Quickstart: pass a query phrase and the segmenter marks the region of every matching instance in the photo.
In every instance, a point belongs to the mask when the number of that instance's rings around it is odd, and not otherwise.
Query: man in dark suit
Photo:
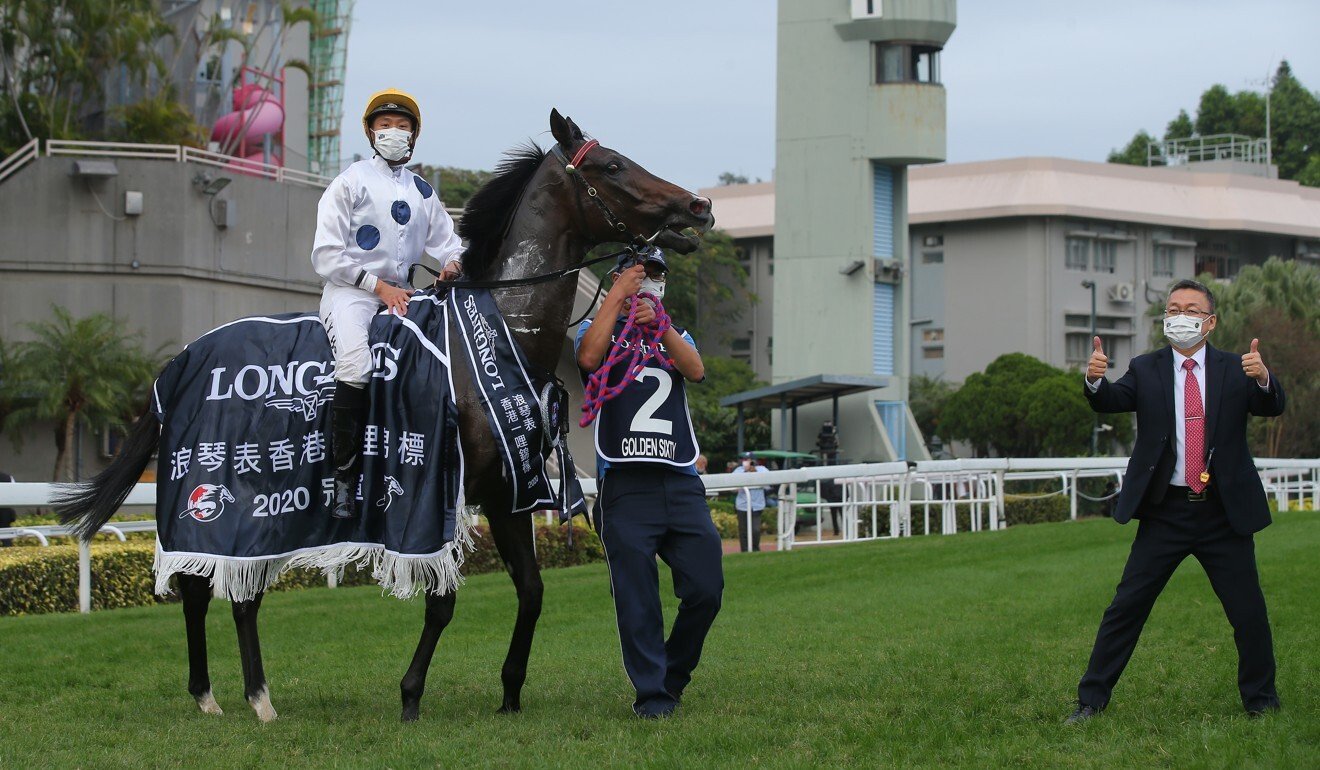
[[[1245,356],[1210,348],[1204,340],[1215,327],[1215,301],[1209,287],[1186,279],[1173,285],[1166,304],[1165,333],[1172,346],[1133,358],[1126,374],[1112,384],[1105,379],[1107,360],[1097,336],[1083,389],[1094,411],[1101,413],[1137,412],[1137,439],[1112,516],[1121,524],[1138,517],[1139,528],[1114,599],[1104,613],[1087,669],[1078,686],[1078,705],[1067,721],[1074,724],[1093,717],[1108,705],[1111,693],[1131,655],[1154,602],[1179,564],[1191,554],[1201,563],[1233,629],[1239,657],[1238,682],[1244,709],[1254,717],[1279,708],[1271,633],[1255,560],[1253,534],[1271,523],[1267,500],[1246,441],[1247,415],[1276,416],[1284,412],[1284,389],[1263,364],[1256,339]]]

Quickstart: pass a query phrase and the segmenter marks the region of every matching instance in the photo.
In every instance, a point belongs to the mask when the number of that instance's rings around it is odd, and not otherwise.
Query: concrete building
[[[1194,168],[1151,168],[1047,158],[1022,158],[926,168],[913,175],[910,217],[913,373],[960,381],[1008,350],[1019,350],[1060,367],[1081,367],[1090,356],[1091,290],[1082,283],[1094,283],[1098,333],[1116,371],[1122,372],[1133,355],[1149,350],[1156,320],[1146,314],[1152,303],[1163,303],[1167,287],[1176,280],[1206,273],[1230,281],[1244,266],[1275,257],[1320,260],[1320,190],[1252,173],[1201,172]]]
[[[906,355],[912,372],[959,382],[1003,353],[1021,351],[1060,367],[1083,366],[1090,353],[1091,290],[1082,281],[1095,282],[1097,325],[1115,371],[1121,373],[1132,356],[1149,349],[1156,322],[1146,314],[1151,303],[1162,303],[1172,281],[1205,273],[1230,281],[1243,267],[1275,256],[1320,262],[1320,190],[1273,178],[1263,163],[1138,167],[1050,158],[1017,158],[985,162],[928,166],[910,170],[903,274],[910,305],[902,324],[911,328]],[[709,188],[700,192],[714,200],[722,224],[747,251],[751,275],[782,274],[782,255],[768,253],[762,245],[778,223],[775,183]],[[744,340],[782,340],[780,294],[798,288],[758,283],[760,305],[745,315]],[[826,326],[856,324],[855,313],[826,301],[812,313]],[[758,346],[749,360],[763,379],[779,378],[779,360],[771,365]]]
[[[776,169],[772,251],[764,243],[748,244],[753,256],[766,253],[767,272],[754,271],[754,286],[773,284],[773,337],[757,327],[742,342],[759,372],[769,369],[771,382],[781,384],[820,374],[882,377],[884,388],[845,397],[839,402],[842,455],[854,459],[924,458],[928,456],[907,406],[908,300],[902,269],[907,253],[907,181],[910,165],[939,162],[945,158],[945,91],[938,76],[940,55],[956,24],[954,0],[855,0],[825,4],[816,0],[780,0],[778,7]],[[831,404],[817,403],[799,409],[793,433],[812,437],[831,414]],[[717,210],[722,226],[729,226],[732,199],[722,195]]]

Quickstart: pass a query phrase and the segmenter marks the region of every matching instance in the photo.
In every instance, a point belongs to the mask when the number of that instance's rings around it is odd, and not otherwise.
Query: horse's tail
[[[90,540],[120,507],[141,476],[159,442],[161,424],[149,408],[134,424],[116,456],[105,469],[88,482],[65,485],[57,489],[53,497],[53,504],[62,524],[70,525],[73,532],[83,540]]]

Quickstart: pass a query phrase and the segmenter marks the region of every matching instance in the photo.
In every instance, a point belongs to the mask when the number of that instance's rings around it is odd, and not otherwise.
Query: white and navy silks
[[[366,336],[371,318],[382,306],[374,291],[379,281],[405,286],[409,269],[427,253],[444,265],[460,256],[464,246],[432,185],[402,166],[392,167],[378,155],[371,158],[353,163],[331,182],[320,199],[311,262],[325,282],[319,311],[334,350],[337,380],[361,385],[367,382],[373,366]]]
[[[722,545],[707,506],[704,486],[694,466],[699,450],[688,408],[683,378],[679,371],[648,365],[618,396],[604,403],[596,422],[598,485],[596,527],[605,548],[625,670],[637,693],[634,710],[649,717],[673,710],[698,663],[706,636],[720,607],[723,587]],[[670,566],[680,606],[667,642],[658,585],[657,555]],[[623,322],[618,321],[606,355],[616,347]],[[606,386],[616,386],[625,373],[617,366]],[[578,348],[592,321],[583,322],[574,345]],[[684,340],[696,347],[691,335],[680,331]]]

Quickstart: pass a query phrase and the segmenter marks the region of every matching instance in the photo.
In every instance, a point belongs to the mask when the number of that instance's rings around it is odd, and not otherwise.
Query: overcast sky
[[[491,169],[505,149],[528,137],[549,146],[548,113],[555,106],[592,134],[660,175],[691,188],[713,185],[722,170],[770,179],[774,163],[776,12],[773,0],[717,0],[504,2],[370,0],[356,2],[349,47],[342,151],[345,156],[370,151],[359,127],[362,107],[371,93],[392,84],[416,95],[423,110],[424,131],[416,159],[438,165]],[[948,94],[948,159],[953,162],[1031,155],[1100,160],[1142,128],[1158,134],[1181,107],[1193,114],[1201,91],[1217,82],[1234,91],[1255,87],[1285,57],[1305,85],[1320,90],[1320,3],[1313,0],[1112,0],[1102,3],[1050,0],[964,0],[958,3],[958,25],[942,56],[942,75]]]

